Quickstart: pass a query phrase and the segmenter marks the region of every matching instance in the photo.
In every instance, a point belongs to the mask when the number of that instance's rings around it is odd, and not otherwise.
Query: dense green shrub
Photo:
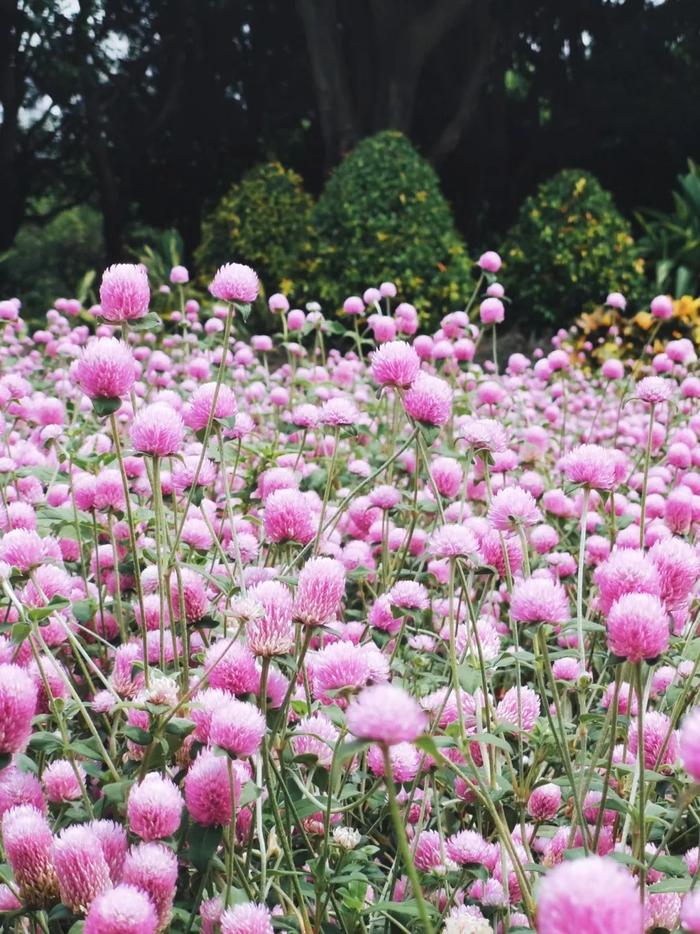
[[[620,291],[633,300],[643,296],[643,262],[632,238],[629,224],[617,210],[610,195],[591,174],[575,169],[565,169],[540,185],[536,193],[526,199],[508,236],[503,252],[504,261],[503,278],[515,303],[514,317],[520,307],[522,316],[532,316],[533,325],[568,324],[580,313],[605,300],[606,294],[612,290]]]
[[[661,292],[670,292],[679,297],[686,294],[697,296],[700,292],[700,167],[689,159],[687,174],[678,175],[678,190],[673,192],[673,208],[668,211],[643,211],[637,216],[644,233],[639,242],[640,249],[647,262],[657,290]]]
[[[60,212],[43,226],[32,223],[21,226],[10,250],[0,257],[0,293],[4,297],[15,294],[23,303],[23,317],[28,320],[39,320],[57,297],[77,297],[84,300],[87,287],[94,278],[94,271],[101,268],[104,253],[101,214],[89,205],[80,205]]]
[[[338,308],[346,296],[386,280],[395,281],[402,298],[415,304],[435,320],[464,301],[470,290],[471,265],[434,171],[401,133],[386,131],[362,141],[332,173],[314,211],[314,222],[319,241],[319,252],[311,282],[315,295],[329,311]]]
[[[202,223],[202,240],[195,254],[195,262],[202,282],[208,282],[214,270],[223,263],[232,260],[249,264],[256,269],[268,294],[276,291],[295,292],[295,282],[306,270],[313,250],[311,220],[313,198],[304,190],[301,177],[276,161],[256,166],[244,175],[240,182],[231,187]]]

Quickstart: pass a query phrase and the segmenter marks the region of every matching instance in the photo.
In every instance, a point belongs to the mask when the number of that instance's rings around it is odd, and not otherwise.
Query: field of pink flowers
[[[700,743],[698,599],[700,566],[700,378],[694,346],[685,340],[595,369],[562,331],[547,350],[497,361],[496,331],[506,312],[497,254],[487,253],[468,309],[446,314],[437,333],[422,333],[416,312],[388,282],[347,299],[341,320],[326,320],[317,305],[295,310],[281,294],[268,300],[274,337],[248,335],[243,323],[260,285],[249,267],[228,263],[215,274],[207,303],[185,299],[186,269],[173,268],[164,328],[143,266],[117,265],[104,272],[98,306],[84,312],[75,300],[58,300],[41,331],[26,328],[17,299],[0,302],[0,816],[0,927],[5,932],[268,934],[273,931],[384,934],[388,932],[630,934],[656,930],[700,932]],[[657,295],[650,310],[659,323],[674,313],[670,299]]]

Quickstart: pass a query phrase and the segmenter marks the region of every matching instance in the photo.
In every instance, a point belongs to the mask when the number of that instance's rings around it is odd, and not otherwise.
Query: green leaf
[[[72,605],[72,611],[73,615],[77,621],[84,624],[90,621],[94,618],[97,608],[96,602],[92,598],[75,601]]]
[[[27,638],[31,631],[30,623],[20,622],[12,625],[12,634],[11,639],[14,644],[22,644]]]
[[[237,312],[240,314],[243,321],[246,322],[250,316],[252,308],[251,303],[234,303],[234,306]]]
[[[223,827],[208,827],[192,824],[189,834],[189,844],[187,855],[190,861],[198,871],[204,872],[210,863],[223,837]]]
[[[54,597],[46,606],[27,609],[27,615],[31,620],[37,622],[48,617],[54,613],[66,608],[70,605],[70,601],[64,598],[58,597]]]
[[[682,878],[676,878],[670,877],[662,880],[648,887],[649,893],[668,893],[672,892],[683,893],[688,892],[693,881],[689,875]]]
[[[119,782],[109,783],[103,786],[102,791],[105,799],[109,802],[114,804],[118,804],[125,801],[129,790],[132,784],[132,780],[124,780]]]
[[[162,321],[159,315],[154,312],[150,312],[143,317],[129,321],[129,329],[137,332],[154,331],[162,330]]]
[[[124,733],[127,737],[129,739],[138,745],[147,746],[151,744],[153,740],[152,734],[138,727],[133,726],[129,726],[124,729]]]
[[[184,738],[190,734],[197,726],[194,722],[184,718],[174,718],[169,720],[165,726],[165,733]]]
[[[101,397],[92,399],[93,409],[98,417],[105,417],[115,413],[122,406],[122,399],[118,397]]]

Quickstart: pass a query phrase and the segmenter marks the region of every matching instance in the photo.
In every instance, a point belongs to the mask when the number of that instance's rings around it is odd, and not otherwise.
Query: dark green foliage
[[[503,278],[509,292],[514,298],[514,315],[538,327],[547,324],[568,324],[577,315],[604,301],[608,291],[620,291],[633,301],[644,297],[643,261],[631,235],[630,225],[617,210],[610,195],[591,174],[575,169],[565,169],[540,185],[535,194],[524,201],[515,224],[509,232],[503,252],[504,261]]]
[[[312,238],[311,215],[314,201],[304,189],[301,177],[276,161],[256,166],[228,191],[206,218],[202,226],[202,241],[194,256],[202,284],[208,283],[216,269],[225,262],[233,261],[246,263],[256,269],[267,295],[276,291],[295,292],[295,281],[303,275],[312,253]]]
[[[464,302],[469,291],[471,265],[465,247],[455,227],[450,207],[442,194],[436,173],[401,133],[386,131],[362,141],[333,172],[319,200],[314,216],[316,232],[319,239],[319,255],[309,286],[309,297],[320,299],[327,311],[336,310],[348,294],[357,293],[384,280],[395,281],[401,298],[413,303],[435,321]]]

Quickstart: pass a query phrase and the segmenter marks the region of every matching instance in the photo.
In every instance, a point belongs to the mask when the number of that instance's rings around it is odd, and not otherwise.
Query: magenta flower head
[[[235,395],[229,387],[222,383],[216,397],[216,404],[214,408],[214,396],[216,392],[216,382],[208,382],[196,388],[192,394],[186,417],[188,426],[196,432],[206,428],[210,419],[219,420],[234,417],[237,412],[237,403]]]
[[[537,934],[601,934],[608,931],[617,934],[638,934],[643,928],[643,911],[635,880],[624,867],[610,859],[594,856],[561,863],[545,876],[541,883],[537,909]],[[591,904],[592,892],[595,896],[595,906]]]
[[[488,516],[494,527],[500,531],[511,531],[521,527],[533,525],[540,521],[541,515],[534,498],[530,492],[518,486],[505,487],[496,493],[489,508]]]
[[[616,475],[615,462],[611,455],[611,451],[598,445],[590,444],[580,444],[571,450],[560,462],[560,468],[569,482],[599,490],[611,490],[616,484]]]
[[[128,394],[133,386],[136,377],[134,356],[127,344],[112,337],[93,338],[83,350],[73,370],[74,376],[82,391],[91,399],[108,398],[120,398]]]
[[[683,930],[696,934],[700,934],[700,889],[696,889],[688,893],[683,900],[680,915]]]
[[[400,687],[389,684],[379,684],[365,688],[350,704],[346,713],[346,721],[349,732],[359,739],[364,739],[389,745],[395,745],[402,742],[414,742],[428,727],[428,718],[416,700]]]
[[[181,793],[170,779],[154,772],[147,774],[141,782],[133,785],[130,791],[127,804],[127,816],[131,830],[144,841],[149,842],[171,836],[179,829],[184,802]]]
[[[127,836],[126,831],[122,825],[108,819],[92,820],[89,826],[97,838],[110,871],[110,876],[113,883],[118,882],[121,878],[122,871],[127,849]]]
[[[137,413],[130,427],[130,438],[135,451],[157,457],[167,457],[179,453],[182,447],[184,435],[184,424],[178,412],[166,403],[156,402],[145,407]]]
[[[672,317],[673,313],[673,301],[669,295],[657,295],[652,301],[650,306],[652,315],[658,319],[668,319]]]
[[[293,616],[305,625],[314,626],[321,626],[333,621],[338,612],[345,593],[346,577],[344,565],[332,558],[319,557],[310,559],[304,566],[299,575],[293,609]]]
[[[614,549],[606,560],[595,569],[594,580],[600,591],[600,609],[605,615],[622,595],[629,593],[643,593],[660,596],[661,592],[661,581],[654,563],[641,552],[633,549]]]
[[[695,782],[700,782],[700,707],[695,707],[684,719],[680,732],[680,753],[683,767]]]
[[[13,664],[0,664],[0,754],[4,755],[17,753],[24,749],[31,733],[31,723],[36,711],[38,694],[36,684],[22,668]]]
[[[257,690],[259,679],[255,664],[255,659],[249,648],[243,644],[232,639],[224,638],[212,643],[206,652],[204,662],[204,668],[208,673],[208,681],[211,688],[217,688],[235,695],[247,694]],[[202,736],[202,741],[207,742],[206,738]]]
[[[233,263],[228,263],[219,268],[209,286],[209,291],[215,298],[228,302],[251,303],[255,301],[259,292],[259,282],[258,277],[254,270],[245,264]]]
[[[647,376],[640,380],[635,387],[635,393],[637,398],[650,405],[657,405],[668,401],[673,395],[676,385],[674,381],[657,376]]]
[[[12,808],[4,814],[2,821],[2,837],[5,856],[11,867],[22,898],[29,907],[41,907],[52,902],[58,895],[58,882],[54,868],[53,857],[53,836],[46,818],[31,805],[21,805]]]
[[[178,874],[177,855],[171,850],[161,843],[143,843],[130,848],[124,863],[122,882],[140,889],[149,897],[155,908],[158,916],[158,930],[163,930],[167,927],[172,909]]]
[[[265,501],[264,520],[264,529],[266,537],[271,541],[276,543],[289,542],[297,542],[303,545],[307,544],[314,538],[319,519],[309,508],[308,501],[300,491],[292,489],[281,489],[272,493]]]
[[[152,902],[145,893],[133,885],[121,884],[100,894],[93,900],[85,920],[84,934],[154,934],[158,929],[158,918]]]
[[[381,386],[396,386],[406,388],[412,384],[418,374],[420,367],[420,359],[412,346],[404,341],[393,340],[385,343],[371,355],[371,367],[372,375],[376,383]]]
[[[528,813],[534,820],[541,821],[552,820],[557,814],[561,805],[562,799],[561,787],[553,783],[548,783],[537,787],[531,793],[527,803],[527,809]]]
[[[570,604],[564,587],[558,582],[549,577],[533,577],[519,581],[515,584],[511,598],[510,612],[514,621],[521,623],[548,623],[554,625],[560,625],[569,621],[571,617]]]
[[[100,316],[111,323],[117,323],[139,319],[146,315],[149,307],[150,293],[147,269],[143,264],[116,264],[109,267],[104,271],[100,288]]]
[[[349,315],[362,315],[365,309],[364,302],[360,296],[350,296],[343,302],[343,311]]]
[[[96,896],[111,887],[109,868],[105,859],[98,839],[91,829],[84,825],[76,825],[64,829],[57,838],[54,845],[54,865],[59,884],[61,900],[75,912],[85,913]]]
[[[494,251],[485,251],[479,258],[478,265],[482,270],[495,274],[500,270],[502,263],[500,255]]]
[[[213,711],[209,733],[210,742],[238,757],[242,758],[254,755],[259,751],[266,729],[265,721],[259,710],[253,704],[233,699]]]
[[[606,305],[621,311],[624,311],[626,307],[626,300],[623,294],[619,292],[612,292],[607,295],[605,302]]]
[[[449,420],[452,409],[452,390],[447,382],[435,376],[420,372],[410,388],[404,396],[404,404],[407,414],[416,421],[426,426],[442,426]]]
[[[270,912],[265,906],[251,902],[247,902],[236,906],[223,912],[220,923],[222,934],[274,934]]]
[[[622,595],[613,605],[607,617],[608,645],[612,653],[633,662],[656,658],[665,651],[669,643],[669,625],[667,613],[658,597],[644,593],[631,593]]]
[[[204,750],[198,756],[187,773],[184,783],[186,805],[193,820],[204,826],[225,826],[230,822],[232,815],[231,781],[233,782],[233,797],[236,802],[240,791],[240,778],[236,769],[231,769],[231,780],[229,776],[227,757],[219,756],[208,750]]]
[[[485,325],[493,325],[503,323],[505,315],[505,308],[503,303],[498,297],[489,297],[480,303],[479,309],[481,322]]]
[[[262,582],[249,590],[250,606],[246,622],[246,640],[252,652],[257,656],[268,657],[287,654],[294,646],[294,629],[292,619],[292,609],[293,601],[291,592],[285,584],[271,580]]]

